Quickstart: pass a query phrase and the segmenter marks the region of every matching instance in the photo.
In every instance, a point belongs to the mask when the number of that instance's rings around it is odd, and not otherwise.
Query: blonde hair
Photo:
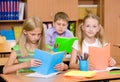
[[[79,25],[78,29],[79,31],[77,35],[78,37],[78,43],[80,50],[79,48],[78,54],[82,53],[82,44],[84,39],[83,35],[84,37],[82,27],[86,21],[87,19],[92,18],[97,20],[99,24],[100,29],[98,33],[97,31],[97,34],[95,36],[98,40],[99,38],[99,40],[102,45],[103,46],[105,42],[104,37],[104,31],[102,26],[101,26],[99,17],[93,14],[88,14],[88,15],[84,17],[83,22]]]
[[[65,20],[67,23],[69,20],[69,16],[64,12],[57,12],[54,17],[54,22],[55,22],[60,19]]]
[[[38,48],[42,50],[46,50],[45,43],[45,37],[43,24],[41,20],[40,21],[39,17],[30,17],[26,19],[23,24],[23,28],[20,36],[17,43],[18,43],[20,47],[20,51],[23,56],[28,55],[28,52],[26,48],[26,37],[24,33],[23,34],[23,30],[30,31],[35,30],[33,29],[38,28],[42,29],[41,38],[38,43]]]

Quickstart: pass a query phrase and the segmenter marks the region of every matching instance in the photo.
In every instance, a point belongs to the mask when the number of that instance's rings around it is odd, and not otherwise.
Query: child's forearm
[[[66,64],[64,64],[64,70],[67,70],[68,69],[68,65]]]
[[[3,73],[5,74],[15,72],[20,69],[24,68],[28,68],[29,66],[27,62],[23,63],[14,65],[5,65],[3,69]]]
[[[79,64],[69,64],[70,69],[79,69]]]

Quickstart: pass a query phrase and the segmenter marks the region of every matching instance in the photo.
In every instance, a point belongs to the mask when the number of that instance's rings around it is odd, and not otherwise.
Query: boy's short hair
[[[66,21],[67,23],[69,20],[69,16],[64,12],[57,12],[54,17],[54,22],[55,22],[60,19],[62,19]]]

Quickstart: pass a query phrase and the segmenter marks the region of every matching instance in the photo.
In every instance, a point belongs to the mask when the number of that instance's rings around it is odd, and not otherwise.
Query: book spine
[[[10,14],[11,10],[11,7],[10,0],[7,0],[7,6],[8,12],[7,10],[8,16],[8,20],[12,19],[11,18],[11,12]]]
[[[2,9],[1,4],[1,0],[0,1],[0,21],[1,19],[1,7]]]
[[[1,0],[1,20],[4,20],[4,0]]]

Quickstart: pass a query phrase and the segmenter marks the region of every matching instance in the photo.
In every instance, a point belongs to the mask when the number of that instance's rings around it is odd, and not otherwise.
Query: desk
[[[8,82],[14,82],[12,81],[17,82],[76,82],[80,81],[85,82],[89,81],[93,82],[93,81],[108,80],[113,80],[120,79],[120,74],[110,74],[107,72],[97,72],[96,76],[89,78],[82,77],[78,78],[73,78],[63,77],[63,74],[59,74],[48,78],[47,79],[43,78],[27,77],[23,75],[26,75],[24,73],[18,74],[5,74],[7,75],[3,74],[0,74],[0,76],[6,80]]]

